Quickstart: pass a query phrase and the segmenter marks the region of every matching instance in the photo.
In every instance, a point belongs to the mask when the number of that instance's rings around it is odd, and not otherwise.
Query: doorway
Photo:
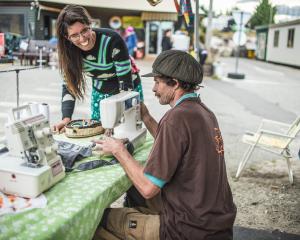
[[[161,21],[163,22],[157,21],[149,21],[147,22],[146,23],[146,54],[151,55],[156,55],[160,53],[161,51],[161,43],[163,36],[164,31],[167,29],[171,29],[173,33],[174,23],[170,21]]]

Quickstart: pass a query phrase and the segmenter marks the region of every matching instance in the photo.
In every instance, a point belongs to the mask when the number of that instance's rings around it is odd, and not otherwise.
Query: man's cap
[[[164,76],[171,77],[178,80],[189,83],[198,84],[202,83],[203,73],[202,68],[199,62],[195,61],[197,60],[189,54],[183,51],[177,50],[168,50],[161,52],[155,60],[152,66],[152,72],[141,76],[143,77],[147,77]]]

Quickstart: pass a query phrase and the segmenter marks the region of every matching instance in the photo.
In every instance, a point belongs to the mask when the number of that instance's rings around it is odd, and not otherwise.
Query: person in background
[[[135,32],[133,27],[132,26],[128,26],[125,31],[125,39],[128,49],[129,55],[133,57],[134,57],[134,54],[137,49],[137,36]]]
[[[96,148],[100,148],[105,153],[113,154],[120,164],[132,182],[135,188],[126,196],[138,204],[124,208],[109,208],[105,210],[102,220],[95,234],[94,239],[146,239],[156,240],[160,239],[177,240],[230,240],[233,236],[233,225],[236,214],[236,209],[227,177],[224,155],[224,144],[218,122],[214,114],[200,99],[196,91],[202,81],[203,74],[201,65],[189,54],[183,51],[175,50],[168,50],[163,52],[157,57],[152,66],[152,73],[147,74],[142,77],[154,77],[153,90],[161,105],[170,105],[171,109],[163,116],[159,123],[152,117],[145,105],[141,103],[141,114],[143,122],[155,140],[146,164],[142,165],[133,158],[126,148],[121,140],[108,137],[102,140],[96,140]]]
[[[199,57],[201,66],[202,66],[204,65],[207,58],[208,53],[203,43],[201,41],[199,44],[200,48],[199,49]]]
[[[164,35],[162,41],[162,51],[164,51],[172,49],[172,38],[171,40],[172,33],[171,29],[167,29],[166,31],[165,29]]]
[[[115,94],[119,93],[120,89],[125,90],[133,89],[142,94],[142,88],[140,80],[133,83],[132,78],[132,69],[127,47],[124,41],[119,34],[109,29],[95,28],[91,28],[91,18],[86,9],[81,6],[75,5],[67,5],[60,13],[57,20],[57,29],[58,47],[59,67],[65,82],[62,87],[62,120],[53,127],[53,131],[60,132],[64,130],[64,126],[70,122],[74,111],[75,103],[75,99],[83,99],[86,87],[85,75],[92,78],[91,113],[91,119],[97,120],[101,120],[101,115],[99,105],[101,100]]]

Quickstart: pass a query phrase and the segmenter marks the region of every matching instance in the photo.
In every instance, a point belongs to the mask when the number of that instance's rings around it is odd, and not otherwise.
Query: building
[[[267,61],[277,63],[300,67],[299,54],[300,56],[300,19],[295,20],[283,23],[275,24],[269,26],[268,34],[268,38],[266,59]]]
[[[26,36],[31,39],[48,40],[55,36],[56,32],[55,25],[57,17],[61,9],[67,4],[79,4],[87,8],[93,19],[93,26],[108,28],[112,28],[118,31],[120,31],[130,25],[135,27],[141,47],[146,54],[158,54],[161,50],[161,41],[164,30],[170,28],[176,31],[176,23],[178,18],[173,0],[165,0],[153,8],[146,0],[132,0],[128,1],[120,0],[103,0],[99,1],[83,0],[46,0],[42,1],[34,0],[25,0],[21,1],[13,0],[0,0],[0,32],[11,32]]]
[[[260,26],[256,27],[257,45],[256,54],[256,58],[260,60],[282,64],[291,66],[300,67],[300,62],[298,58],[300,51],[300,19],[295,20],[276,24]]]

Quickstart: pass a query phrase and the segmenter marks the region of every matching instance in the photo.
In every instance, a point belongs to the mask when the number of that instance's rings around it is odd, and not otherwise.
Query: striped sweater
[[[94,47],[88,51],[82,51],[83,63],[83,68],[86,75],[92,78],[93,86],[94,89],[103,94],[114,94],[118,93],[120,88],[126,90],[129,88],[132,89],[133,85],[131,71],[131,66],[127,48],[125,43],[119,34],[112,30],[100,28],[102,29],[93,29],[96,34],[96,41]],[[73,113],[75,105],[75,100],[68,90],[66,85],[63,83],[62,100],[62,118],[71,117]]]

